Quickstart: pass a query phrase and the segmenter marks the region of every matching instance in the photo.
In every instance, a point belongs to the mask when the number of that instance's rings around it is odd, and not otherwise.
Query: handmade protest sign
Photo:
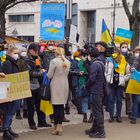
[[[0,99],[0,103],[8,102],[16,100],[25,98],[30,97],[31,97],[30,82],[29,78],[29,74],[26,70],[26,72],[24,72],[13,74],[6,75],[6,77],[4,78],[0,78],[0,84],[1,82],[0,86],[1,85],[0,89],[2,88],[3,89],[5,90],[5,86],[7,87],[8,85],[7,92],[8,93],[1,93],[4,92],[0,90],[0,93],[3,96],[1,96],[2,98]],[[9,85],[4,84],[5,82],[9,83]]]
[[[56,41],[60,41],[64,39],[64,34],[65,18],[65,4],[53,3],[49,3],[51,4],[41,4],[41,8],[40,23],[40,36],[41,40],[46,41],[53,41],[51,40]]]

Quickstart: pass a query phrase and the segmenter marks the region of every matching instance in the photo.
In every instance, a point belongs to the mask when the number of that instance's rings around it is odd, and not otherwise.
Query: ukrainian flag
[[[119,28],[118,28],[116,33],[115,40],[115,44],[122,44],[120,43],[125,42],[130,45],[132,37],[133,37],[133,32],[125,29]]]
[[[133,94],[140,94],[140,72],[136,70],[134,70],[134,72],[132,74],[128,83],[128,85],[126,89],[126,93]]]
[[[112,43],[112,39],[110,33],[104,20],[103,18],[102,23],[102,27],[101,40],[102,41],[108,44],[111,44]]]

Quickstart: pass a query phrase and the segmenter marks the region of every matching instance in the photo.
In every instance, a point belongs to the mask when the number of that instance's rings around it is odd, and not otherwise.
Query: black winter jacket
[[[31,90],[36,90],[40,88],[40,79],[41,79],[43,75],[40,71],[41,70],[40,67],[36,67],[35,61],[29,53],[28,55],[25,59],[25,62],[26,68],[29,72],[30,78]]]
[[[104,74],[105,68],[98,62],[96,61],[100,61],[104,63],[105,63],[105,57],[102,55],[101,54],[98,58],[94,59],[90,67],[89,78],[86,83],[86,89],[89,89],[89,92],[92,94],[99,95],[103,95],[104,93],[104,89],[105,79]]]
[[[6,74],[18,73],[19,71],[18,64],[17,66],[17,61],[15,60],[11,57],[7,55],[6,57],[6,61],[3,63],[2,67],[2,71]]]

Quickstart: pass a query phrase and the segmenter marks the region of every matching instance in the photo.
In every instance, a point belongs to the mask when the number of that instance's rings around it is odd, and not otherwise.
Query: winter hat
[[[77,51],[75,52],[74,52],[73,56],[76,57],[77,57],[81,54]]]

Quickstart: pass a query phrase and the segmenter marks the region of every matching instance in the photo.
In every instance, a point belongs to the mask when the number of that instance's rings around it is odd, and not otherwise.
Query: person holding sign
[[[13,139],[19,137],[19,135],[14,132],[13,131],[11,128],[12,121],[13,117],[15,114],[20,105],[18,100],[16,101],[15,101],[4,103],[5,112],[3,116],[3,131],[4,129],[3,138],[5,140],[15,140]],[[2,66],[2,70],[5,74],[9,74],[18,73],[19,71],[18,64],[17,66],[17,61],[19,57],[18,53],[19,53],[17,48],[14,46],[9,46],[8,50],[7,51],[6,61],[4,62]]]

